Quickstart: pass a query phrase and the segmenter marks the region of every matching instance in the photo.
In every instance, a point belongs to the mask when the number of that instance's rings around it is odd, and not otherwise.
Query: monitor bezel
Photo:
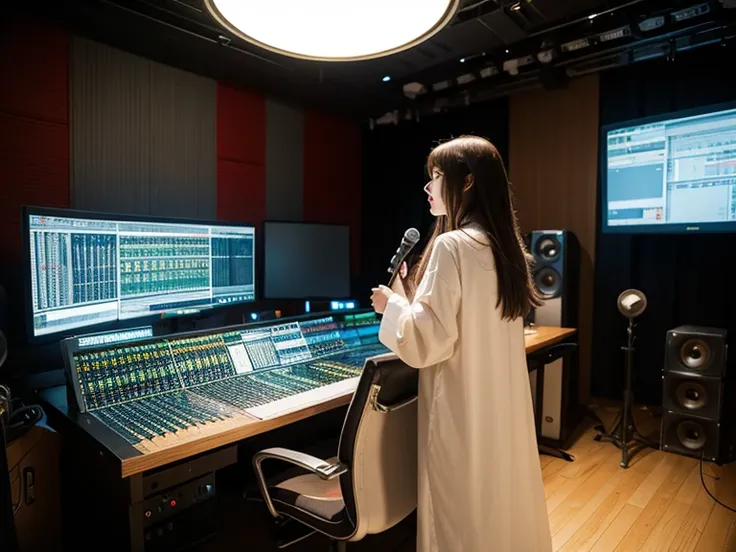
[[[32,344],[50,343],[68,337],[134,327],[167,319],[194,317],[232,307],[251,304],[259,300],[259,284],[257,247],[258,243],[258,230],[256,225],[248,222],[235,222],[201,219],[93,211],[31,205],[22,205],[21,210],[21,255],[23,282],[24,323],[27,343]],[[34,215],[41,216],[50,216],[96,220],[108,220],[130,222],[142,222],[249,228],[253,230],[254,242],[253,252],[254,256],[253,276],[254,280],[254,296],[252,300],[223,305],[215,305],[201,311],[177,315],[160,313],[109,322],[103,322],[36,336],[33,325],[33,306],[31,294],[30,217]]]
[[[699,107],[672,111],[650,116],[626,120],[601,126],[599,140],[599,158],[600,230],[602,234],[634,235],[639,234],[663,235],[680,234],[699,234],[736,233],[736,221],[732,222],[657,224],[648,224],[624,226],[612,226],[608,224],[608,203],[607,198],[608,186],[607,145],[607,135],[611,131],[639,125],[656,123],[731,110],[736,109],[736,100],[721,103],[704,105]]]
[[[347,223],[338,223],[311,221],[300,221],[273,219],[263,220],[261,225],[262,229],[261,235],[262,237],[261,272],[261,280],[262,284],[261,289],[263,300],[270,301],[286,301],[290,302],[315,301],[349,300],[353,294],[352,291],[352,255],[353,255],[351,226]],[[343,297],[323,296],[284,296],[268,295],[266,287],[267,247],[267,228],[268,224],[303,226],[324,226],[341,227],[347,229],[348,235],[348,295]]]

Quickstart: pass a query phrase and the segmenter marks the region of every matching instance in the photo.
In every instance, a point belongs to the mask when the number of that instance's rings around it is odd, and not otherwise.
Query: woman
[[[524,248],[514,212],[507,176],[501,157],[491,142],[478,137],[464,136],[438,146],[430,154],[426,167],[432,178],[425,188],[437,226],[422,256],[405,281],[410,300],[384,286],[374,288],[371,300],[376,312],[383,314],[379,339],[403,361],[419,370],[419,478],[417,551],[422,552],[550,552],[552,548],[535,429],[524,342],[523,317],[532,308],[539,305],[530,274],[529,257]]]

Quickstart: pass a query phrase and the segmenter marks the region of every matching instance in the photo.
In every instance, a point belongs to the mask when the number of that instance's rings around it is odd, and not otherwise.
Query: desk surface
[[[348,404],[353,396],[351,392],[299,410],[272,418],[261,420],[244,415],[235,417],[223,422],[198,428],[194,436],[190,432],[185,439],[174,435],[158,438],[142,447],[135,447],[126,442],[92,415],[87,413],[70,412],[67,404],[66,387],[58,387],[43,391],[41,395],[46,403],[91,435],[120,461],[121,476],[124,478],[166,465],[189,457],[235,443],[258,434],[264,433]],[[528,354],[563,341],[576,333],[576,329],[536,326],[533,332],[525,334],[526,350]]]

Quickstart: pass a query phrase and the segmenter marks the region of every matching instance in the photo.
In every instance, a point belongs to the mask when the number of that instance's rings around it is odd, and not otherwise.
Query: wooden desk
[[[526,353],[529,354],[554,345],[570,337],[578,331],[572,328],[565,328],[542,326],[534,326],[530,329],[535,333],[530,333],[525,335],[526,349]]]
[[[239,447],[246,447],[244,462],[249,464],[248,439],[305,420],[327,413],[350,403],[352,392],[278,417],[262,420],[242,416],[202,431],[199,438],[188,440],[161,438],[155,441],[156,448],[145,450],[133,446],[90,414],[69,411],[65,386],[42,391],[41,398],[51,425],[62,434],[65,450],[63,476],[69,489],[63,496],[68,548],[95,550],[96,541],[78,537],[93,527],[106,528],[106,545],[115,543],[114,549],[142,552],[151,536],[151,523],[158,520],[149,517],[158,506],[167,504],[172,496],[187,497],[204,485],[215,487],[215,474],[238,463]],[[572,337],[576,330],[560,328],[535,327],[533,332],[525,336],[527,354],[536,353]],[[198,527],[213,521],[212,514],[203,514],[194,506],[177,514],[190,517],[178,522]],[[85,512],[83,517],[74,512]]]
[[[124,478],[174,463],[199,454],[233,444],[253,436],[274,430],[348,404],[353,393],[347,393],[343,395],[303,409],[270,419],[260,420],[243,415],[222,423],[212,424],[201,429],[195,439],[180,439],[175,436],[158,438],[154,442],[138,448],[131,446],[90,414],[82,414],[70,412],[67,405],[65,388],[57,388],[43,392],[42,396],[54,409],[93,436],[106,450],[100,451],[110,453],[118,460],[120,467],[120,476]],[[534,326],[534,332],[525,336],[527,354],[533,353],[562,341],[576,333],[576,329],[538,326]]]

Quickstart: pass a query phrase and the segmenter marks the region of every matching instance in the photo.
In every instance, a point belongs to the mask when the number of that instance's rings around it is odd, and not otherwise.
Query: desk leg
[[[537,370],[536,395],[537,411],[535,414],[535,422],[537,433],[537,439],[541,438],[542,420],[544,393],[544,389],[545,367],[543,363],[539,363]],[[574,462],[574,457],[566,451],[538,443],[538,450],[540,454],[545,454],[559,458],[570,462]]]

